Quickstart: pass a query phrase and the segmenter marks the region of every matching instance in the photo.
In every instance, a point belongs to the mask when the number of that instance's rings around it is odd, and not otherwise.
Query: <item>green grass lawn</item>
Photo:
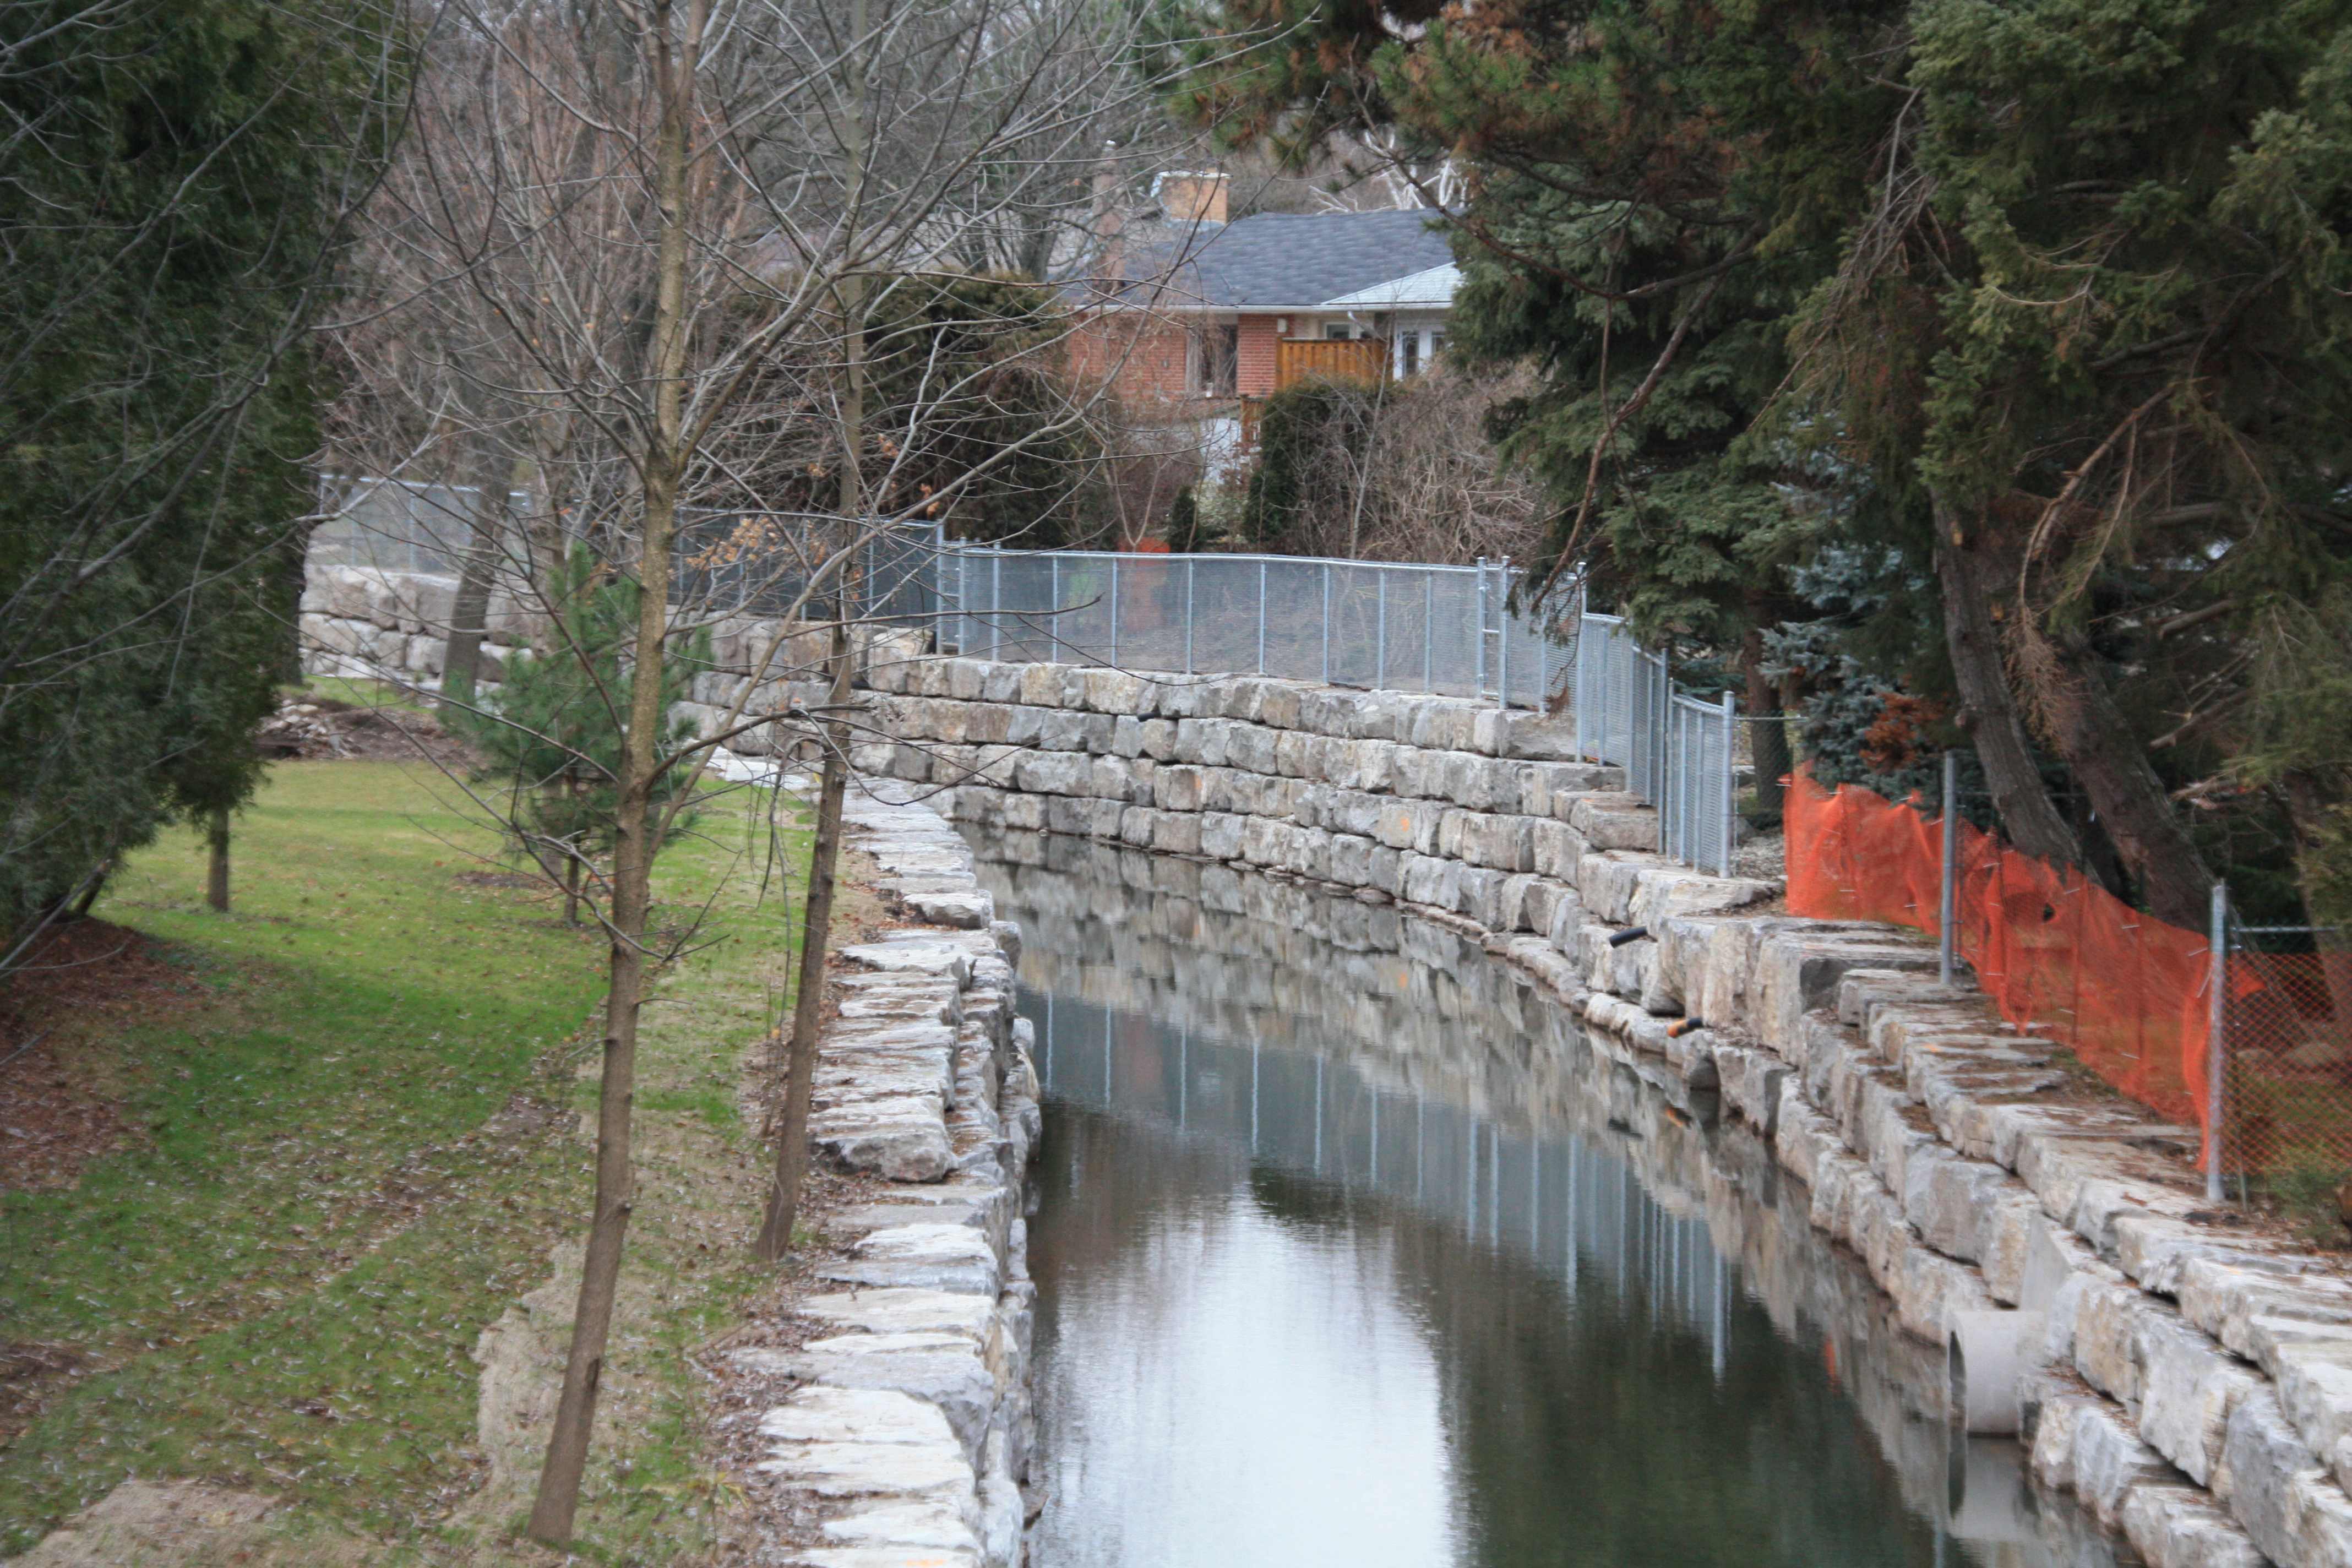
[[[83,1363],[0,1455],[0,1553],[19,1550],[126,1478],[197,1477],[276,1496],[367,1539],[432,1552],[466,1544],[447,1517],[490,1473],[477,1436],[477,1338],[551,1275],[551,1251],[584,1225],[589,1152],[578,1113],[592,1101],[604,945],[536,889],[486,884],[499,852],[494,834],[448,809],[457,794],[429,771],[384,763],[281,763],[236,827],[233,914],[203,908],[204,858],[192,835],[176,834],[133,858],[94,912],[158,939],[195,994],[146,1019],[63,1019],[60,1047],[120,1090],[132,1137],[68,1188],[0,1199],[0,1342],[61,1348]],[[684,1357],[758,1280],[740,1244],[756,1223],[760,1154],[738,1111],[747,1056],[778,1014],[792,945],[783,910],[743,853],[764,845],[752,794],[724,797],[660,864],[656,923],[682,928],[716,897],[699,934],[711,943],[663,977],[642,1046],[641,1186],[614,1379],[628,1419],[601,1447],[581,1528],[587,1555],[609,1561],[667,1561],[695,1541],[692,1383]],[[512,1523],[502,1511],[475,1532],[498,1539]]]

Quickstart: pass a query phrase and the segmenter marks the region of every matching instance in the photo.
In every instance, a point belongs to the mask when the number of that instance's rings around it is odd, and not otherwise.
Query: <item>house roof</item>
[[[1439,309],[1449,306],[1463,279],[1459,268],[1451,262],[1323,301],[1327,308],[1356,310]]]
[[[1325,214],[1258,214],[1226,224],[1167,226],[1148,238],[1130,228],[1116,294],[1127,302],[1172,310],[1264,310],[1349,308],[1350,297],[1377,291],[1381,285],[1433,287],[1435,274],[1452,271],[1449,242],[1432,225],[1441,215],[1424,209]],[[1423,300],[1360,301],[1384,308]],[[1443,304],[1452,298],[1449,288],[1426,302]]]

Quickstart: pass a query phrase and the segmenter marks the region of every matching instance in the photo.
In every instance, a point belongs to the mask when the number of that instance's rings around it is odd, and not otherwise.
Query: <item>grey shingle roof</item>
[[[1160,226],[1159,236],[1148,238],[1132,231],[1121,271],[1130,300],[1150,291],[1160,308],[1255,309],[1310,306],[1451,262],[1452,252],[1444,234],[1431,226],[1442,215],[1427,210],[1333,214],[1258,214],[1219,226]]]

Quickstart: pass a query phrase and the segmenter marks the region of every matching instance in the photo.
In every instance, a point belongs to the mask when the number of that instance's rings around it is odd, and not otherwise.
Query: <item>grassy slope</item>
[[[16,1549],[128,1475],[205,1477],[280,1496],[382,1538],[423,1543],[487,1472],[476,1442],[476,1342],[483,1329],[548,1277],[550,1245],[575,1232],[586,1198],[586,1149],[575,1116],[593,1094],[593,1039],[585,1037],[604,956],[593,936],[568,931],[533,894],[463,881],[496,841],[436,803],[447,786],[387,763],[282,764],[238,830],[236,912],[224,920],[201,908],[202,857],[186,839],[158,844],[119,878],[100,914],[161,938],[205,986],[193,1009],[69,1048],[104,1054],[143,1138],[92,1166],[72,1191],[10,1196],[0,1208],[0,1340],[70,1345],[93,1364],[0,1455],[0,1552]],[[759,1161],[736,1110],[744,1056],[771,1017],[789,948],[779,903],[760,900],[730,853],[753,838],[737,795],[662,862],[663,923],[684,924],[716,889],[712,946],[669,976],[648,1019],[640,1111],[644,1178],[614,1376],[630,1392],[625,1437],[604,1446],[582,1531],[598,1557],[664,1559],[697,1535],[685,1352],[753,1279],[740,1260]]]

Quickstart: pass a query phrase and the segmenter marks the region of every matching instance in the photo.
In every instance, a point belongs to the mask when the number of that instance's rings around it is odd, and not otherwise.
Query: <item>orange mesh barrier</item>
[[[2135,910],[2079,874],[2023,855],[1963,822],[1958,835],[1957,948],[2006,1020],[2069,1047],[2107,1083],[2169,1118],[2201,1128],[2207,1111],[2208,940]],[[1792,912],[1814,918],[1885,921],[1939,933],[1941,821],[1851,784],[1829,793],[1801,773],[1792,778],[1786,806],[1788,904]]]
[[[2232,952],[2226,1018],[2226,1167],[2276,1173],[2319,1167],[2339,1172],[2352,1158],[2352,952],[2273,953]]]

